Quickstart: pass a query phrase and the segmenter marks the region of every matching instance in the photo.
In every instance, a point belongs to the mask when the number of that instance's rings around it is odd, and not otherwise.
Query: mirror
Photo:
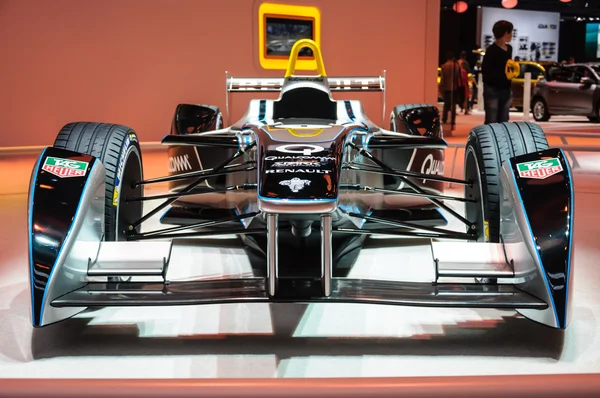
[[[596,83],[595,80],[589,77],[583,77],[582,79],[581,77],[580,83],[583,85],[592,85]]]

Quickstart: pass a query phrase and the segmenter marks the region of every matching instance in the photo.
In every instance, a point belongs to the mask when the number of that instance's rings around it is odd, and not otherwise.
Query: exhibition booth
[[[562,53],[561,12],[501,7],[499,1],[468,1],[476,21],[469,29],[469,55],[484,54],[493,43],[493,25],[501,19],[513,22],[513,57],[505,74],[523,87],[522,108],[505,123],[484,124],[482,106],[449,128],[441,119],[436,76],[442,52],[458,52],[444,31],[445,0],[297,0],[59,1],[0,0],[0,45],[5,61],[0,64],[0,168],[4,185],[0,192],[0,315],[0,396],[89,397],[125,396],[168,397],[340,397],[594,396],[600,393],[600,300],[596,245],[600,126],[587,114],[558,114],[534,124],[537,76],[516,62],[558,64]],[[586,50],[600,58],[600,23],[586,23]]]

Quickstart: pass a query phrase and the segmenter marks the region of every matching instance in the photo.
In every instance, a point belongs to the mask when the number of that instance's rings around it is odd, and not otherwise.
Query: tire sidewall
[[[107,215],[113,220],[113,229],[110,234],[106,234],[107,240],[123,240],[123,234],[119,232],[122,227],[120,220],[120,212],[124,203],[125,198],[123,194],[123,184],[132,182],[130,181],[125,181],[124,173],[133,155],[137,156],[135,167],[139,167],[140,175],[143,175],[141,152],[137,136],[133,131],[129,131],[126,136],[121,147],[117,165],[112,196],[109,200],[112,202],[110,208],[111,214]]]
[[[472,156],[475,162],[476,170],[478,178],[479,192],[478,211],[481,218],[480,222],[476,226],[479,231],[478,238],[478,242],[490,242],[489,227],[489,216],[486,204],[486,199],[488,195],[486,174],[482,172],[482,167],[483,161],[481,152],[478,150],[479,146],[479,141],[475,138],[470,138],[467,142],[465,150],[465,168],[469,156]]]

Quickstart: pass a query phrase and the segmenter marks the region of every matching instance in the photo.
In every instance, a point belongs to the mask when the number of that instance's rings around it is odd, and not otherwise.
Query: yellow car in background
[[[513,94],[512,107],[516,107],[519,112],[523,110],[524,80],[525,73],[530,72],[531,74],[531,91],[532,91],[539,79],[544,76],[548,67],[558,63],[552,62],[543,62],[523,61],[519,61],[520,69],[520,75],[512,80],[512,92]]]

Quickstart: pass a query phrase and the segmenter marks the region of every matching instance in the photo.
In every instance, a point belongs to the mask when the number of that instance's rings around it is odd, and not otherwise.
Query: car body
[[[539,121],[548,120],[551,115],[571,115],[586,116],[593,121],[597,121],[599,116],[600,98],[600,63],[587,63],[585,64],[559,65],[552,66],[547,72],[545,77],[538,82],[532,94],[532,109],[535,119]]]
[[[42,327],[68,318],[85,310],[110,306],[144,306],[242,303],[364,303],[466,308],[512,308],[526,317],[559,330],[568,327],[573,193],[569,166],[562,151],[542,145],[535,150],[498,154],[490,152],[496,146],[480,145],[481,139],[468,140],[464,180],[444,176],[444,152],[447,147],[436,106],[420,104],[398,105],[389,113],[389,130],[370,120],[358,100],[334,100],[332,92],[385,92],[385,77],[327,77],[318,45],[309,39],[295,43],[284,78],[226,78],[227,93],[279,92],[278,99],[250,99],[245,116],[227,127],[217,106],[180,104],[175,111],[171,131],[161,142],[169,147],[169,175],[143,180],[136,136],[131,129],[102,124],[76,123],[71,131],[64,127],[53,146],[45,148],[33,169],[28,208],[32,318],[33,327]],[[245,261],[253,267],[252,275],[173,279],[169,273],[183,261],[195,264],[209,253],[219,253],[225,265],[231,250],[219,250],[224,244],[220,237],[243,243]],[[62,142],[71,139],[75,145],[89,132],[107,134],[101,143],[117,137],[114,156],[117,166]],[[504,140],[530,132],[535,139],[528,139],[521,147],[546,141],[538,126],[526,125],[481,126],[471,135]],[[423,270],[395,281],[351,273],[356,263],[377,260],[382,266]],[[294,75],[295,60],[303,45],[313,49],[319,71],[317,76]],[[169,182],[169,192],[145,196],[141,187]],[[448,181],[465,187],[465,196],[454,196],[444,193]],[[154,216],[160,217],[161,229],[142,229],[141,224]],[[495,168],[490,185],[479,170],[483,167]],[[124,239],[105,240],[109,228]],[[548,206],[540,206],[537,197],[553,197]],[[463,204],[469,219],[449,203]],[[145,210],[128,205],[154,202]],[[462,226],[449,229],[449,216]],[[485,159],[475,152],[488,151]],[[364,246],[374,236],[371,248]],[[491,208],[487,198],[497,201]]]
[[[532,92],[539,79],[544,77],[546,72],[546,68],[557,65],[555,62],[543,62],[519,61],[520,69],[519,76],[513,79],[511,85],[513,98],[512,101],[512,107],[514,107],[521,111],[523,110],[524,81],[525,73],[531,73],[531,89]]]

